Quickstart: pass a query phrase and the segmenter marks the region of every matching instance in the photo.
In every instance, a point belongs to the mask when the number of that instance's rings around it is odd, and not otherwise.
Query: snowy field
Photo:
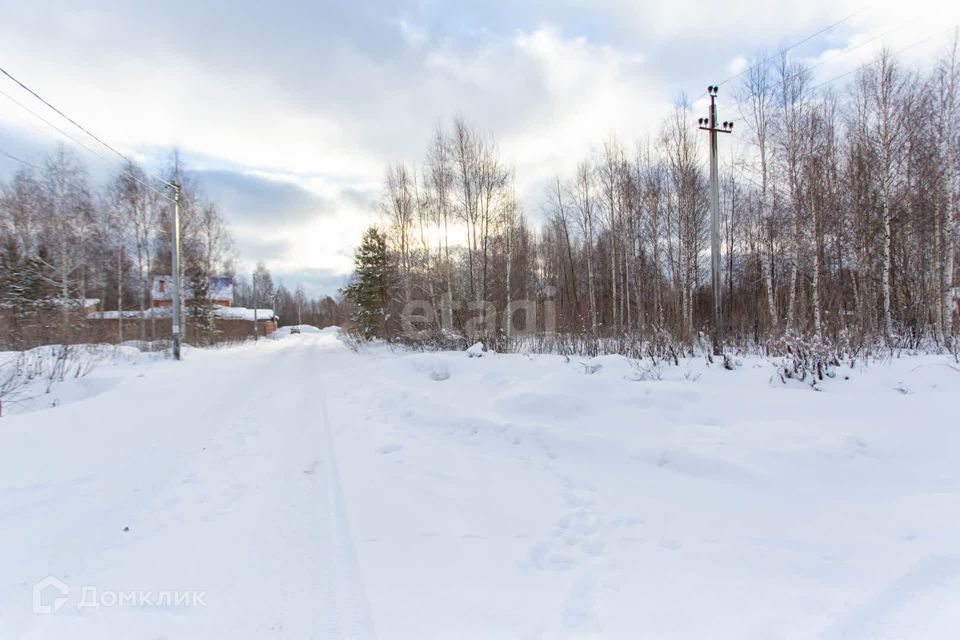
[[[59,405],[0,418],[0,639],[240,639],[757,638],[957,638],[960,620],[960,367],[946,357],[916,356],[841,372],[818,392],[778,380],[771,362],[749,357],[734,372],[707,366],[700,358],[656,371],[610,356],[585,362],[550,356],[395,353],[379,345],[354,354],[331,330],[218,350],[188,351],[184,363],[129,356],[62,385]]]

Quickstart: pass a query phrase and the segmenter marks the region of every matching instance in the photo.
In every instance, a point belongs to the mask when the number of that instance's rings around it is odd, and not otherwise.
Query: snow
[[[239,307],[230,307],[214,305],[213,310],[216,316],[225,319],[254,321],[254,309]],[[144,310],[143,317],[169,318],[173,310],[169,307],[155,307]],[[111,311],[93,312],[87,316],[93,319],[118,319],[121,315],[120,311],[112,310]],[[257,321],[264,321],[274,319],[276,315],[272,309],[256,309]],[[141,312],[137,310],[123,310],[122,315],[124,319],[133,319],[141,317]]]
[[[918,356],[842,369],[817,392],[802,384],[781,384],[770,361],[746,356],[733,372],[696,358],[668,367],[608,355],[590,359],[529,355],[465,358],[463,352],[405,353],[378,344],[352,353],[331,329],[214,350],[188,350],[184,361],[122,362],[97,368],[88,379],[113,379],[105,391],[58,406],[0,419],[0,638],[517,638],[954,638],[960,621],[960,473],[956,419],[960,366],[944,356]],[[55,614],[33,613],[32,588],[50,575],[70,586],[66,602]],[[103,606],[79,608],[85,589],[96,589]]]
[[[485,356],[486,352],[485,348],[482,342],[476,342],[468,348],[466,350],[467,355],[472,358]]]
[[[62,308],[65,307],[75,309],[88,309],[96,307],[100,302],[100,298],[85,298],[81,299],[77,298],[55,298],[50,301],[54,306]]]
[[[41,346],[24,352],[0,352],[0,400],[2,404],[0,415],[7,416],[53,407],[87,398],[105,392],[125,377],[133,374],[133,367],[167,357],[167,353],[141,351],[140,347],[151,347],[151,343],[144,341],[128,341],[121,345],[79,345],[70,347],[64,357],[62,345]]]
[[[87,317],[91,319],[107,319],[114,320],[118,319],[122,316],[125,319],[138,319],[141,317],[149,318],[153,317],[160,318],[170,318],[173,310],[169,307],[153,307],[144,310],[142,313],[140,310],[123,310],[122,312],[117,310],[112,310],[93,312],[89,313]]]
[[[271,309],[254,309],[239,307],[234,307],[214,306],[214,312],[216,316],[225,319],[231,319],[248,320],[252,322],[256,311],[256,319],[259,321],[271,320],[275,318],[275,312]]]
[[[292,330],[296,327],[298,327],[301,334],[312,333],[332,333],[336,334],[340,330],[339,327],[329,327],[321,329],[311,325],[302,324],[300,325],[290,325],[278,328],[271,336],[272,338],[277,339],[290,335]]]

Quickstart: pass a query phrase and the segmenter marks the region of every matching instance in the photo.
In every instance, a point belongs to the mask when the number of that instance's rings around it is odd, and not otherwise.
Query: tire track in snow
[[[319,414],[321,425],[320,444],[323,449],[325,475],[328,536],[332,547],[329,551],[333,575],[330,584],[333,588],[330,598],[332,620],[328,620],[330,631],[337,633],[336,637],[352,640],[356,639],[373,640],[377,637],[370,609],[369,601],[349,525],[326,394],[324,387],[329,376],[308,376],[310,382],[321,381],[318,389],[306,380],[302,381],[306,409],[313,403],[319,403],[319,412],[311,411],[312,416]],[[310,358],[316,371],[316,362],[324,360],[322,356]],[[312,345],[310,351],[329,351],[316,345]]]
[[[918,563],[883,589],[840,617],[823,635],[824,639],[859,638],[902,638],[928,636],[932,631],[926,625],[939,614],[947,613],[952,621],[960,620],[960,607],[956,596],[960,589],[960,555],[933,555]]]

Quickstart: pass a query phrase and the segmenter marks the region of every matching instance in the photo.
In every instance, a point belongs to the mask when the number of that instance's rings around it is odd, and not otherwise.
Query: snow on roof
[[[87,318],[94,319],[118,319],[122,316],[125,319],[136,319],[142,317],[149,318],[154,317],[161,318],[170,317],[173,311],[168,307],[166,308],[151,308],[147,309],[142,313],[138,310],[125,310],[121,312],[116,310],[102,311],[94,312],[89,314]]]
[[[224,319],[254,320],[254,309],[239,307],[228,307],[218,306],[213,310],[217,316]],[[256,309],[256,321],[264,321],[277,319],[273,309]]]
[[[214,314],[218,317],[225,320],[241,320],[254,321],[254,309],[239,307],[229,307],[214,305]],[[142,315],[147,318],[153,317],[162,318],[170,317],[171,311],[170,307],[159,308],[153,307],[145,310]],[[114,310],[90,313],[88,317],[92,319],[117,319],[121,317],[121,312]],[[275,320],[279,319],[272,309],[256,309],[257,321]],[[139,318],[142,313],[138,310],[123,310],[122,317],[126,319]]]
[[[93,298],[75,299],[71,298],[67,299],[63,298],[54,298],[51,301],[54,306],[72,308],[81,308],[81,304],[82,302],[82,308],[88,309],[97,305],[101,302],[99,298]]]
[[[209,299],[215,302],[233,302],[233,278],[229,276],[210,276]],[[151,295],[154,301],[172,300],[172,275],[154,275],[152,284]],[[184,291],[184,298],[189,299],[193,297],[192,289],[186,278],[181,281]]]

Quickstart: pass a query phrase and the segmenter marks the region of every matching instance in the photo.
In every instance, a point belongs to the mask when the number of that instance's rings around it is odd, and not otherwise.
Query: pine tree
[[[353,302],[357,307],[352,319],[355,323],[360,334],[364,339],[383,337],[384,331],[389,273],[385,237],[372,225],[366,231],[355,255],[355,271],[349,285],[342,290],[345,297]]]

